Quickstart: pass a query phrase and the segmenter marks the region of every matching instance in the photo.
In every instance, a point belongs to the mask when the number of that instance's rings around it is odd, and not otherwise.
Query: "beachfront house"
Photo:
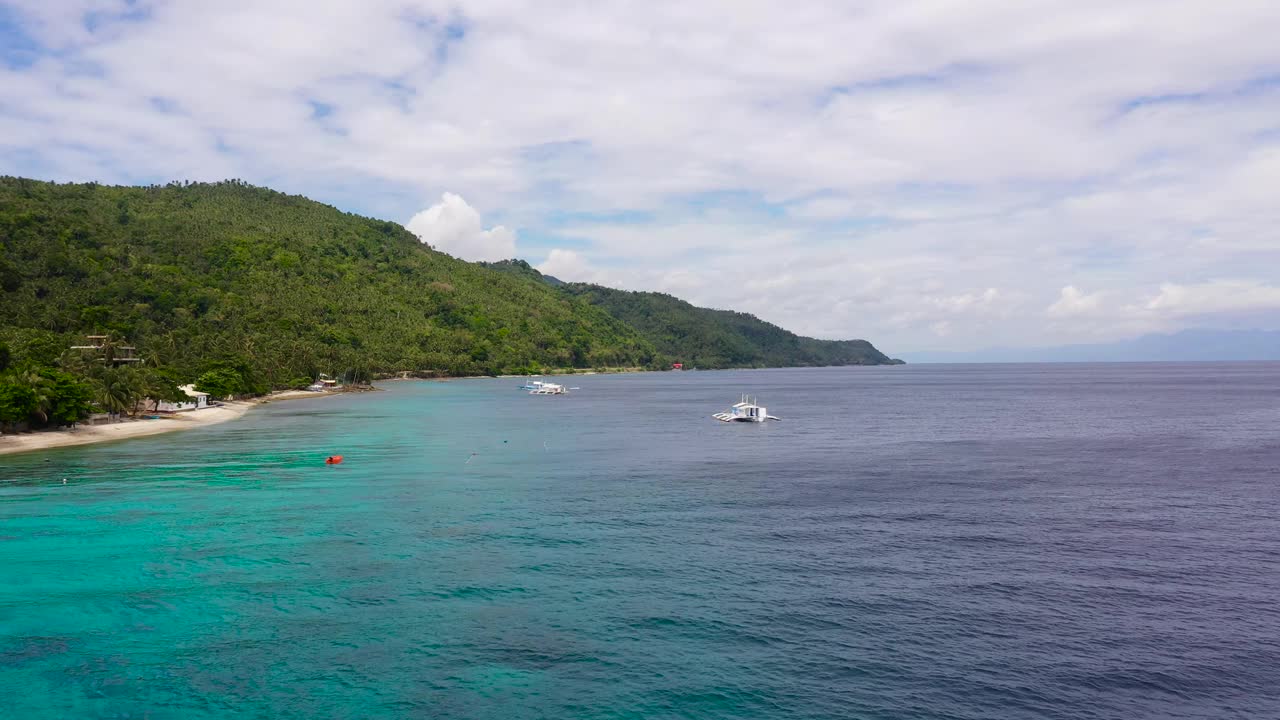
[[[156,410],[160,412],[172,412],[196,410],[208,407],[209,399],[209,394],[196,390],[193,384],[178,386],[189,399],[188,401],[175,403],[162,401],[157,404]]]

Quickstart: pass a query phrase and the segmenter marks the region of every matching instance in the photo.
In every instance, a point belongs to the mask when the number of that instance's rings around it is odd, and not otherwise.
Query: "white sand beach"
[[[222,403],[216,407],[177,413],[154,420],[138,419],[102,425],[82,426],[72,429],[41,431],[28,433],[0,435],[0,455],[121,440],[214,425],[241,417],[254,406],[275,401],[327,397],[339,393],[320,393],[305,391],[284,391],[249,400]]]

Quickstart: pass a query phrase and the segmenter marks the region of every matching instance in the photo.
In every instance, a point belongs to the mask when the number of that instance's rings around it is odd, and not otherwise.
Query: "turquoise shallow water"
[[[105,446],[0,458],[0,718],[1167,718],[1280,717],[1280,520],[1280,383],[1276,365],[1243,365],[871,368],[582,377],[570,397],[528,397],[510,380],[394,383],[387,392],[273,404],[223,426]],[[725,425],[708,419],[742,391],[755,391],[784,422],[758,426]],[[322,464],[331,452],[347,457],[341,467]]]

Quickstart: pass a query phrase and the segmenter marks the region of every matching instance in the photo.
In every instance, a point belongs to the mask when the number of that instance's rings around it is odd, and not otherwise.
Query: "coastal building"
[[[114,366],[118,366],[141,363],[144,359],[137,356],[135,347],[122,344],[114,340],[108,335],[88,335],[86,339],[86,345],[71,346],[71,350],[78,350],[87,355],[92,354],[97,360]]]
[[[209,398],[209,394],[196,390],[193,384],[178,386],[188,397],[188,401],[175,403],[162,401],[157,403],[156,410],[160,412],[172,412],[196,410],[208,407]]]

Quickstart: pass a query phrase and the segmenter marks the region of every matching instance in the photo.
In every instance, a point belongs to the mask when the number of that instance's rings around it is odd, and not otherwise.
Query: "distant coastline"
[[[1280,331],[1256,330],[1218,330],[1203,328],[1185,330],[1170,334],[1151,334],[1108,343],[1067,345],[1046,347],[1016,347],[990,348],[968,351],[924,351],[903,353],[906,359],[914,363],[1010,363],[1055,362],[1223,362],[1280,360]]]
[[[177,413],[154,420],[135,419],[100,425],[84,425],[71,429],[42,430],[30,432],[0,435],[0,455],[5,455],[118,441],[211,426],[239,418],[256,406],[276,401],[329,397],[341,393],[318,393],[306,391],[279,391],[257,398],[222,403],[215,407]]]
[[[666,370],[641,367],[608,367],[590,369],[568,368],[547,368],[535,372],[519,373],[453,375],[440,373],[407,371],[378,374],[375,379],[377,383],[411,380],[443,381],[464,379],[521,378],[532,376],[574,376],[639,373],[644,372],[661,372]]]
[[[525,373],[534,369],[809,367],[895,363],[868,341],[808,339],[747,313],[698,307],[670,295],[555,281],[518,259],[477,265],[438,251],[397,223],[352,215],[320,203],[235,181],[130,187],[48,182],[4,176],[0,181],[0,223],[11,230],[0,272],[0,369],[39,375],[36,380],[13,380],[15,398],[23,399],[31,383],[65,384],[68,398],[77,399],[86,383],[94,402],[109,395],[106,389],[192,384],[210,396],[252,395],[275,387],[303,387],[323,372],[351,384],[410,369],[412,375],[483,376]],[[67,410],[54,422],[25,404],[3,414],[10,423],[65,424],[89,413]],[[112,368],[130,367],[138,372],[91,373],[71,360],[108,361]],[[117,413],[147,392],[110,402]]]
[[[682,369],[637,367],[593,369],[568,368],[546,369],[537,372],[519,373],[456,375],[406,371],[376,376],[375,383],[384,383],[414,380],[429,381],[447,381],[489,379],[516,379],[530,377],[565,377],[647,373],[731,371],[871,367],[884,367],[906,365],[906,361],[894,358],[890,362],[875,364],[799,365],[748,365],[721,367],[691,367]]]

